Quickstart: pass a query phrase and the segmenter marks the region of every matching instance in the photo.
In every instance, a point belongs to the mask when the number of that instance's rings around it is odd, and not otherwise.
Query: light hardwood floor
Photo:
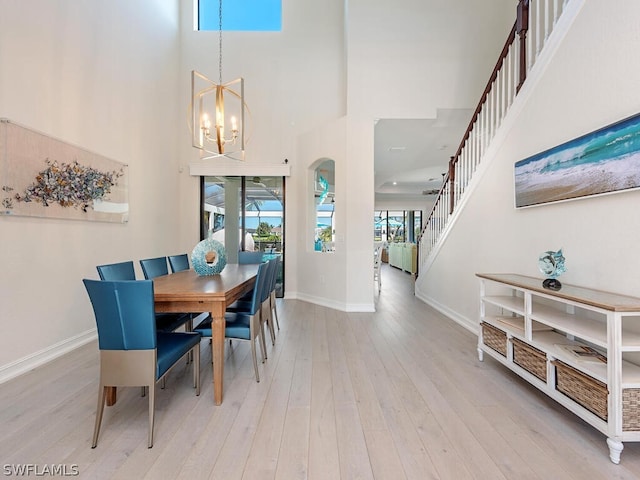
[[[479,363],[476,353],[476,337],[415,298],[411,277],[385,264],[382,271],[383,285],[375,313],[345,313],[299,301],[280,301],[280,330],[274,348],[269,345],[267,362],[260,367],[261,383],[255,383],[248,344],[241,343],[226,352],[224,404],[213,406],[209,342],[202,342],[202,392],[197,398],[191,386],[191,368],[183,362],[169,374],[166,390],[158,388],[154,448],[147,449],[147,402],[138,388],[120,389],[117,406],[106,408],[98,448],[90,449],[97,395],[98,355],[94,342],[43,367],[0,386],[0,459],[6,474],[6,464],[77,465],[80,479],[275,479],[509,479],[640,479],[640,444],[626,443],[620,466],[609,462],[605,437],[487,356]]]

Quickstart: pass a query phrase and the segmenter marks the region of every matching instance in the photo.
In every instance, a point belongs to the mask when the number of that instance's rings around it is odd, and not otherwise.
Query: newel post
[[[526,38],[529,22],[529,0],[519,0],[517,8],[517,12],[516,31],[519,38],[520,55],[519,56],[519,81],[516,90],[516,94],[520,89],[526,80],[527,70],[526,45]]]

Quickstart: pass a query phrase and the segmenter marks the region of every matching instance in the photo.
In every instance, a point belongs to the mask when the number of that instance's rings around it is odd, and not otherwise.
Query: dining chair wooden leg
[[[260,380],[258,368],[255,341],[251,341],[252,358],[253,360],[255,376],[256,376],[256,381],[260,383]]]
[[[149,388],[149,421],[148,444],[148,448],[153,448],[153,436],[154,422],[155,400],[155,385],[151,385]]]
[[[199,396],[200,394],[200,344],[197,344],[191,352],[194,358],[193,363],[194,388],[196,388],[196,395]],[[213,355],[212,358],[213,360]]]
[[[261,307],[261,313],[260,311],[261,319],[261,323],[266,324],[269,331],[270,337],[272,341],[272,345],[275,345],[275,332],[273,324],[272,314],[269,302],[267,300]]]
[[[270,296],[270,305],[274,316],[277,329],[280,330],[278,314],[277,310],[276,297],[275,291],[271,291]]]
[[[103,415],[107,387],[100,384],[96,414],[96,418],[95,422],[93,439],[92,444],[92,448],[96,448]]]
[[[267,358],[266,345],[264,327],[264,323],[262,320],[261,315],[260,318],[256,319],[257,321],[258,334],[259,340],[261,347],[262,353],[263,363],[265,362]]]
[[[193,314],[190,314],[190,318],[189,319],[185,324],[185,332],[189,332],[193,331]],[[192,350],[187,354],[186,361],[187,364],[193,362],[193,350]]]

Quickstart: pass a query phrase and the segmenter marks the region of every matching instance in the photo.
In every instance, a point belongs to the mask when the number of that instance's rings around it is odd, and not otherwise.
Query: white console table
[[[480,280],[480,320],[478,342],[478,354],[481,361],[485,352],[516,373],[607,436],[611,462],[619,463],[624,442],[640,440],[640,298],[631,297],[564,284],[558,292],[542,288],[542,279],[513,274],[491,274],[477,273]],[[572,352],[577,347],[588,351],[583,357]],[[594,356],[594,351],[603,354]]]

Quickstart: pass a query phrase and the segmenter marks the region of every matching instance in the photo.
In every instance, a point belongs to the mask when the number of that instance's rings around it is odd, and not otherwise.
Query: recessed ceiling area
[[[455,154],[473,113],[473,109],[438,109],[436,119],[377,119],[374,128],[374,158],[375,172],[374,177],[376,201],[392,198],[421,198],[431,203],[443,182],[443,174],[447,172],[449,159]]]

